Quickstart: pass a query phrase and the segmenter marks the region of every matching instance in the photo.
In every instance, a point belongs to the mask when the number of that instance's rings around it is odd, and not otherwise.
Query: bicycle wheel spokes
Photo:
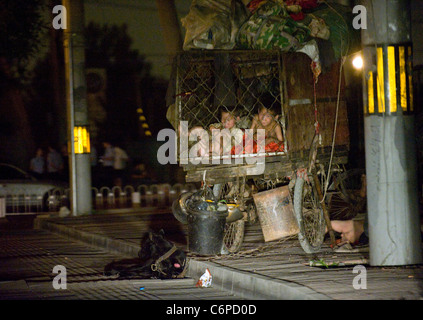
[[[358,213],[365,209],[365,189],[363,189],[363,178],[364,170],[358,169],[353,169],[339,174],[339,175],[335,184],[335,190],[329,199],[328,203],[330,219],[335,220],[348,220],[354,218]]]
[[[313,184],[313,180],[306,180],[302,177],[297,177],[294,190],[294,211],[299,227],[299,241],[303,249],[307,253],[314,253],[319,251],[324,239],[325,229],[325,222],[322,208],[319,201],[318,202],[317,192]]]
[[[239,220],[231,223],[226,223],[225,227],[224,236],[224,243],[228,251],[231,253],[237,252],[241,246],[243,241],[244,235],[244,230],[245,224],[243,220]]]
[[[226,249],[229,253],[233,253],[237,252],[240,248],[242,244],[244,237],[245,222],[244,219],[240,219],[231,223],[226,223],[225,225],[223,243]],[[238,192],[239,188],[238,184],[233,182],[228,182],[223,184],[215,185],[214,190],[214,194],[217,196],[218,200],[224,200],[228,203],[231,203],[238,196]]]
[[[312,247],[320,246],[322,242],[322,234],[321,230],[322,218],[322,209],[318,200],[315,190],[310,182],[306,182],[304,185],[304,190],[303,209],[302,211],[305,236]]]

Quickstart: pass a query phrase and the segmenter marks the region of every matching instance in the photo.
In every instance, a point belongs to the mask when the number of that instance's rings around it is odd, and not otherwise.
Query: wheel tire
[[[223,248],[222,252],[236,253],[241,247],[243,242],[245,229],[245,221],[242,219],[230,223],[226,223],[224,231],[223,244],[224,248]],[[213,190],[215,197],[219,200],[225,199],[225,194],[231,190],[227,183],[225,184],[218,184],[214,185]]]
[[[234,253],[238,252],[242,245],[244,237],[245,229],[245,221],[242,219],[230,223],[226,223],[225,226],[223,242],[226,249],[229,253]]]
[[[181,194],[178,199],[175,200],[172,205],[172,212],[175,218],[180,222],[184,224],[188,224],[187,218],[188,214],[187,214],[185,206],[183,205],[188,198],[193,195],[193,192],[188,192]]]
[[[296,217],[299,228],[299,232],[298,236],[300,244],[304,251],[309,254],[318,252],[319,251],[324,240],[325,230],[325,222],[323,210],[320,205],[316,197],[317,193],[312,182],[306,182],[304,178],[300,177],[297,177],[294,189],[294,197],[293,201],[295,217]]]
[[[366,199],[358,196],[357,194],[362,187],[361,182],[361,176],[366,172],[362,169],[350,169],[352,170],[344,171],[337,176],[336,181],[330,188],[332,193],[328,200],[328,209],[331,220],[351,220],[361,211],[365,210]]]

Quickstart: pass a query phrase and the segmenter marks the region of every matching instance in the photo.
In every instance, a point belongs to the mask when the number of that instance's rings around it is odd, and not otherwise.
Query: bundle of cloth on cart
[[[183,50],[198,49],[248,49],[278,49],[282,51],[288,51],[303,52],[309,56],[314,63],[312,68],[317,77],[323,69],[328,68],[342,57],[356,51],[360,46],[360,31],[354,29],[352,23],[353,17],[351,8],[337,3],[315,0],[217,0],[193,0],[188,15],[182,19],[182,25],[186,29]]]

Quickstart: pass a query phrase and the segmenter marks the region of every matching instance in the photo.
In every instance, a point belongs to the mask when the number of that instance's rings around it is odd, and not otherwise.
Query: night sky
[[[164,44],[155,0],[144,0],[140,1],[126,0],[85,0],[84,3],[86,24],[91,21],[102,24],[122,24],[126,23],[128,26],[128,31],[133,40],[133,48],[138,49],[140,53],[145,55],[149,61],[153,64],[152,74],[156,76],[169,77],[170,70]],[[179,20],[188,14],[191,0],[175,0]],[[181,32],[184,33],[184,29],[181,25]]]

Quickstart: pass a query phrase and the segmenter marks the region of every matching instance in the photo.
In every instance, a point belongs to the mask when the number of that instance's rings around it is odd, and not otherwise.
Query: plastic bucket
[[[222,249],[225,225],[228,213],[227,209],[224,211],[208,211],[192,210],[188,209],[187,221],[188,223],[188,245],[189,251],[202,255],[213,255],[220,254]]]
[[[285,186],[258,193],[253,196],[257,211],[257,213],[263,233],[265,242],[271,241],[298,234],[299,230],[294,214],[292,202],[289,192],[288,186]]]

